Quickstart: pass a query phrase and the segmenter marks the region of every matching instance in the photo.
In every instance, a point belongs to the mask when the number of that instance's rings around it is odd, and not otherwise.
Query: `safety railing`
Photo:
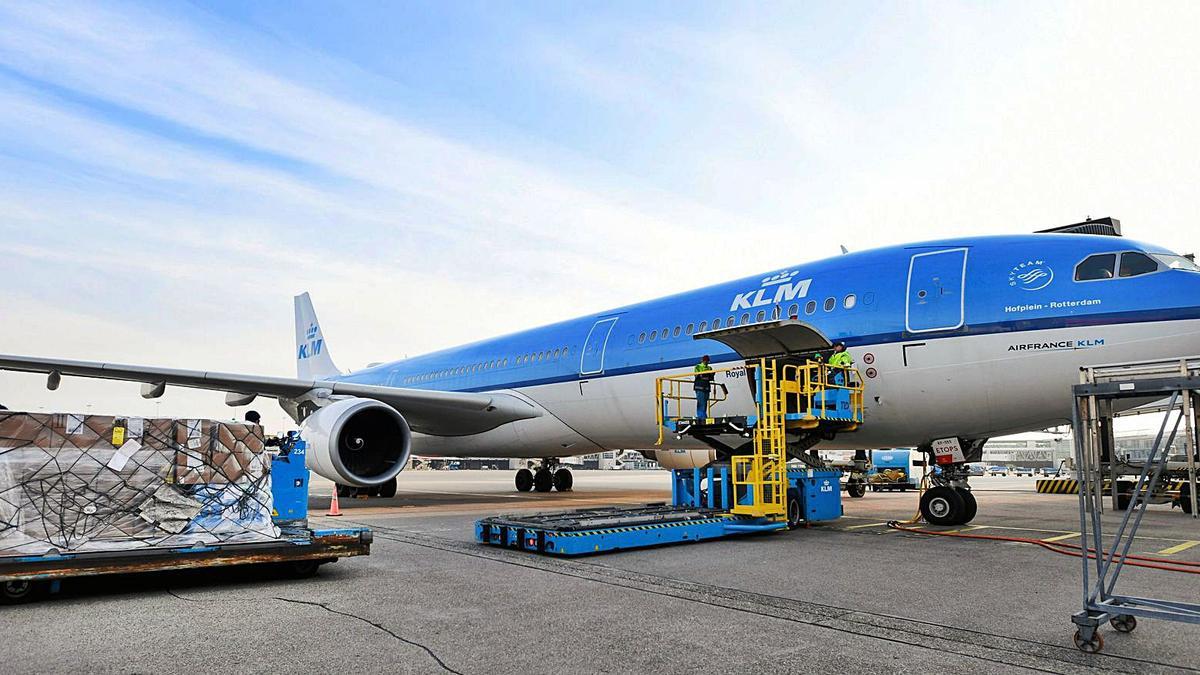
[[[656,377],[657,405],[657,420],[659,431],[659,437],[656,444],[661,445],[664,439],[665,424],[668,420],[686,417],[708,418],[711,407],[728,399],[728,388],[724,383],[716,382],[717,375],[736,370],[733,368],[720,368],[707,371]],[[711,377],[709,388],[710,396],[702,415],[697,408],[698,398],[694,389],[696,377],[702,375]]]
[[[837,420],[861,423],[863,418],[863,401],[864,385],[859,371],[851,366],[835,366],[816,361],[808,361],[803,364],[787,364],[782,369],[780,380],[785,396],[791,393],[795,398],[795,405],[786,400],[787,413],[795,412],[804,417],[821,420]]]

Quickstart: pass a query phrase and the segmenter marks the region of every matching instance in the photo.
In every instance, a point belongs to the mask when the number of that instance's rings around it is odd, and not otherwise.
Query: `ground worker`
[[[828,365],[832,368],[836,368],[833,379],[835,384],[840,385],[846,384],[846,371],[853,366],[853,359],[846,349],[844,342],[837,342],[834,346],[834,353],[829,357]]]
[[[696,413],[696,418],[707,418],[707,411],[711,388],[714,378],[713,370],[710,364],[710,355],[704,355],[695,367],[694,390],[697,404]]]

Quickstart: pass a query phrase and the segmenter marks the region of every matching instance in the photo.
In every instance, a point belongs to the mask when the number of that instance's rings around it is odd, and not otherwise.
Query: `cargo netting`
[[[0,556],[31,555],[264,541],[281,537],[272,519],[273,511],[269,455],[265,450],[261,426],[210,420],[121,417],[0,411]]]

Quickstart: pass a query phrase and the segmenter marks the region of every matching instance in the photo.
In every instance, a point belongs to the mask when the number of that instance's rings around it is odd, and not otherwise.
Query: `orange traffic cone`
[[[342,514],[340,510],[338,498],[338,490],[336,484],[333,491],[329,511],[324,515],[329,516],[341,516]]]

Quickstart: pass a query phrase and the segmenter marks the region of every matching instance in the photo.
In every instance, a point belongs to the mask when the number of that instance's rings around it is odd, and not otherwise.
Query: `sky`
[[[204,2],[0,3],[0,352],[283,376],[294,375],[292,295],[311,291],[332,356],[348,370],[836,254],[840,244],[855,249],[966,234],[1022,233],[1100,216],[1120,217],[1127,235],[1184,252],[1197,251],[1200,159],[1198,3],[365,2],[220,0]],[[156,402],[141,399],[136,384],[67,379],[51,393],[40,376],[0,373],[0,402],[16,409],[228,417],[222,394],[173,389]],[[286,420],[272,401],[258,402],[270,431]]]

